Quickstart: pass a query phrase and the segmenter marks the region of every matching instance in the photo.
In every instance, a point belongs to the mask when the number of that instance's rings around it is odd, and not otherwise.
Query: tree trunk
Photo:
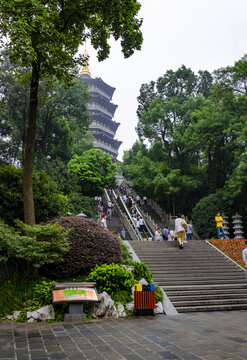
[[[25,156],[24,160],[23,183],[23,188],[24,210],[24,222],[30,225],[35,225],[35,217],[34,204],[32,183],[34,158],[35,144],[36,124],[38,101],[39,75],[40,71],[40,67],[38,63],[34,62],[32,65],[32,73],[30,87],[30,92],[29,109],[27,130],[26,139]]]

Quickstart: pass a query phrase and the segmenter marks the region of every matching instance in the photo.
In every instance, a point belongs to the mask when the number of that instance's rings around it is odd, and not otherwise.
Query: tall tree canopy
[[[46,168],[47,163],[59,159],[64,162],[68,162],[74,153],[81,154],[83,150],[86,150],[93,146],[89,136],[88,127],[90,121],[90,117],[86,107],[90,96],[86,85],[79,77],[73,80],[72,86],[68,89],[57,83],[53,85],[53,89],[50,88],[47,80],[40,81],[40,92],[37,117],[37,131],[35,147],[35,163],[38,168]],[[0,92],[0,161],[7,163],[18,163],[23,166],[24,156],[24,151],[26,140],[26,128],[28,117],[29,88],[27,84],[23,84],[20,79],[12,77],[12,66],[9,62],[8,58],[2,52],[2,62],[0,65],[0,79],[1,83]]]
[[[198,210],[202,204],[208,208],[203,210],[213,218],[213,212],[218,207],[218,211],[228,210],[229,217],[236,211],[246,217],[247,211],[246,200],[247,170],[246,162],[247,150],[247,57],[246,55],[232,66],[220,69],[211,74],[207,71],[199,71],[197,75],[190,69],[183,66],[176,71],[168,70],[165,75],[157,80],[141,86],[137,111],[138,119],[137,131],[140,140],[124,155],[123,168],[125,176],[131,179],[134,187],[142,195],[146,194],[154,198],[168,213],[172,213],[174,208],[172,205],[176,204],[176,212],[184,211],[190,217],[194,208]],[[211,198],[215,198],[214,207],[210,206]],[[198,219],[193,211],[194,220]],[[211,236],[216,236],[210,229]],[[198,230],[200,225],[198,221]]]
[[[0,34],[7,39],[8,53],[11,63],[15,64],[15,72],[30,80],[30,91],[29,108],[24,161],[23,189],[24,201],[24,212],[25,222],[31,225],[35,223],[35,218],[32,185],[32,178],[34,158],[35,141],[39,83],[42,78],[53,78],[68,83],[73,75],[71,70],[75,67],[76,61],[75,57],[79,46],[89,37],[94,48],[98,50],[98,59],[103,61],[109,54],[109,46],[108,41],[111,35],[116,40],[120,39],[123,53],[125,57],[130,56],[135,49],[140,49],[142,41],[142,36],[140,29],[142,21],[136,17],[141,5],[135,0],[128,0],[124,1],[116,0],[101,1],[97,0],[56,0],[52,1],[46,0],[1,0],[0,5]]]

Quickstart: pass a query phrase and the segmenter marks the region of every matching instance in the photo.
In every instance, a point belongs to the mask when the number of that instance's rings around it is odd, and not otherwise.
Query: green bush
[[[217,234],[215,218],[217,212],[224,213],[226,216],[228,207],[225,201],[223,199],[220,191],[214,194],[211,194],[203,198],[197,203],[192,212],[192,218],[193,226],[195,230],[201,239],[207,239],[217,237]]]
[[[118,236],[121,246],[122,256],[123,264],[126,265],[130,265],[130,266],[134,265],[134,261],[131,259],[128,249],[129,248],[125,245],[120,237],[121,236]]]
[[[85,214],[90,218],[95,218],[97,214],[96,205],[95,207],[94,199],[91,197],[87,196],[83,196],[81,193],[77,192],[72,192],[68,194],[69,206],[69,211],[75,214],[77,214],[81,212]]]
[[[37,284],[36,284],[33,290],[33,294],[32,305],[36,306],[41,307],[51,304],[52,304],[52,283],[53,282],[44,280]]]
[[[38,279],[25,279],[18,277],[12,277],[0,282],[0,299],[1,297],[0,306],[0,317],[10,314],[12,314],[14,310],[19,310],[27,300],[32,299],[33,293],[33,288]]]
[[[58,186],[55,182],[50,180],[49,176],[43,171],[36,171],[35,169],[33,176],[33,187],[35,207],[35,214],[37,223],[48,220],[57,216],[65,214],[68,210],[68,199],[58,191]],[[16,218],[17,219],[24,220],[23,206],[22,183],[23,169],[18,169],[11,165],[2,165],[0,168],[0,218],[9,224],[13,225]]]
[[[33,305],[32,306],[26,307],[23,308],[22,311],[15,321],[19,323],[20,321],[20,323],[28,321],[27,320],[27,312],[30,312],[35,311],[39,308],[37,306]]]
[[[70,249],[64,256],[63,261],[51,266],[47,266],[43,269],[45,276],[53,276],[53,278],[72,278],[81,275],[88,275],[93,268],[97,265],[109,264],[113,263],[120,264],[122,263],[121,254],[121,247],[117,238],[109,231],[102,228],[95,222],[91,220],[79,217],[69,216],[71,217],[62,217],[56,220],[65,230],[70,230],[69,237]]]
[[[133,277],[131,273],[126,271],[124,267],[120,265],[112,263],[113,264],[107,265],[105,264],[101,266],[96,265],[94,269],[87,278],[87,281],[93,281],[97,283],[97,289],[99,293],[106,291],[114,300],[114,296],[120,300],[119,296],[120,292],[124,292],[126,296],[126,292],[131,293],[131,288],[134,283]]]
[[[30,275],[30,272],[34,270],[34,268],[39,268],[43,265],[61,261],[65,252],[69,250],[69,243],[67,239],[68,231],[64,231],[63,228],[56,223],[45,225],[36,225],[32,226],[25,224],[20,221],[17,221],[17,228],[12,228],[0,220],[0,261],[4,262],[8,271],[8,262],[15,259],[20,267],[16,270],[25,269],[24,276]]]
[[[144,262],[134,262],[134,271],[133,273],[135,281],[139,281],[143,278],[149,283],[153,282],[152,281],[152,275],[147,266]]]
[[[162,302],[163,302],[163,293],[161,289],[157,283],[155,283],[155,303]]]

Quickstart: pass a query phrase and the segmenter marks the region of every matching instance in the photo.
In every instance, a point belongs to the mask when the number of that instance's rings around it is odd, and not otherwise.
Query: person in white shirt
[[[177,237],[177,233],[178,229],[177,231],[178,225],[178,224],[180,221],[180,217],[181,215],[180,214],[176,216],[178,217],[175,219],[175,228],[174,235],[175,239]]]
[[[107,230],[106,216],[103,214],[102,213],[101,226],[102,227]]]
[[[155,241],[161,241],[161,234],[158,228],[157,228],[155,232]]]
[[[181,215],[181,217],[177,223],[177,238],[179,242],[180,245],[179,246],[180,249],[183,249],[184,238],[185,236],[185,231],[187,228],[187,224],[185,220],[185,216],[183,215]]]
[[[171,240],[169,241],[174,241],[174,231],[171,229],[169,233],[170,238]]]

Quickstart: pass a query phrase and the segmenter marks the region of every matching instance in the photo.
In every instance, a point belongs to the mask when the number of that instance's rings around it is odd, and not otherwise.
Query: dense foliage
[[[113,264],[108,264],[110,265],[105,264],[101,266],[96,265],[96,267],[91,272],[87,278],[88,281],[95,281],[97,284],[97,289],[99,293],[105,291],[112,297],[114,297],[116,292],[127,291],[130,295],[131,291],[131,287],[134,285],[134,280],[131,272],[127,272],[125,268],[121,265],[111,263]]]
[[[83,194],[90,196],[94,196],[103,193],[104,188],[110,188],[114,187],[115,183],[115,178],[117,165],[113,163],[111,158],[109,154],[104,152],[99,149],[91,149],[84,152],[81,156],[75,155],[71,159],[68,164],[68,170],[73,176],[75,180],[80,187]]]
[[[25,222],[31,225],[35,224],[35,216],[32,186],[32,181],[35,152],[35,144],[40,85],[40,79],[48,79],[50,86],[57,80],[67,84],[71,84],[76,64],[82,62],[80,58],[76,58],[79,46],[84,43],[86,39],[90,38],[93,47],[98,50],[98,60],[103,60],[108,57],[110,49],[108,42],[111,34],[115,40],[121,39],[121,48],[125,57],[132,55],[135,49],[141,49],[142,37],[140,29],[142,21],[136,17],[141,6],[136,0],[126,0],[123,7],[122,1],[109,1],[105,2],[78,0],[62,2],[58,1],[23,0],[11,2],[7,0],[2,0],[0,4],[0,33],[3,38],[7,38],[6,45],[10,61],[13,65],[13,72],[29,81],[29,89],[30,93],[28,111],[28,120],[26,130],[23,179],[23,186],[24,214]]]
[[[97,265],[109,264],[113,263],[120,264],[122,263],[121,254],[121,247],[119,241],[108,231],[103,229],[96,223],[94,221],[79,217],[62,217],[56,220],[65,230],[70,230],[69,235],[69,239],[70,247],[69,251],[65,254],[63,262],[55,264],[51,267],[46,267],[45,272],[50,277],[70,278],[79,275],[86,275]]]
[[[207,71],[199,71],[197,75],[190,69],[183,66],[175,71],[169,70],[157,80],[141,86],[138,104],[137,114],[139,119],[137,129],[139,139],[129,151],[125,152],[122,169],[125,176],[131,180],[134,188],[141,196],[145,195],[154,198],[167,213],[177,214],[183,212],[190,218],[195,205],[203,198],[212,194],[213,204],[209,212],[211,217],[207,216],[202,220],[202,213],[206,214],[207,210],[198,213],[200,206],[199,202],[198,211],[194,210],[193,220],[197,221],[196,227],[199,232],[202,227],[201,236],[214,236],[215,230],[212,225],[215,214],[214,209],[231,216],[235,211],[246,217],[247,211],[246,203],[247,175],[246,157],[247,147],[246,137],[247,131],[247,92],[246,87],[247,57],[246,55],[232,66],[220,69],[211,74]],[[219,189],[222,195],[220,199],[217,195]],[[210,228],[206,231],[203,221]],[[209,201],[206,208],[210,208]]]
[[[87,129],[90,121],[90,117],[87,108],[87,103],[89,99],[89,94],[86,83],[76,76],[70,89],[66,89],[61,85],[54,83],[52,91],[48,81],[44,80],[40,82],[40,99],[38,107],[38,113],[37,136],[35,146],[35,164],[37,168],[45,169],[56,160],[60,159],[63,162],[67,163],[74,153],[79,154],[93,146],[92,143],[92,136],[90,137]],[[0,67],[0,79],[1,83],[0,92],[0,161],[7,163],[19,163],[23,166],[24,158],[24,150],[26,142],[26,129],[28,118],[28,103],[30,95],[28,85],[19,79],[12,76],[13,66],[10,64],[5,52],[2,52]]]
[[[225,212],[229,213],[228,208],[226,203],[222,197],[222,193],[218,191],[218,192],[214,194],[210,194],[199,201],[193,209],[192,216],[193,225],[195,230],[199,236],[203,239],[208,239],[211,237],[217,237],[217,232],[215,218],[216,214],[220,211],[220,212],[225,213]]]
[[[136,282],[137,280],[137,282],[144,278],[148,283],[151,283],[152,281],[152,275],[147,266],[144,262],[135,262],[134,264],[134,268],[133,275]]]
[[[12,225],[16,219],[24,220],[23,207],[22,182],[22,177],[23,169],[18,169],[11,165],[2,165],[0,168],[0,218]],[[36,219],[37,223],[65,214],[68,209],[68,198],[60,193],[56,182],[50,180],[49,176],[43,171],[35,171],[33,185],[34,198],[36,209]]]
[[[17,223],[16,228],[12,228],[0,220],[0,262],[4,263],[5,267],[6,275],[10,276],[10,270],[15,274],[19,274],[22,273],[25,277],[38,271],[33,271],[45,264],[51,264],[59,262],[63,259],[64,254],[69,250],[68,233],[70,231],[64,231],[62,227],[56,223],[45,225],[40,225],[30,226],[19,221]],[[13,264],[15,264],[15,271],[13,272]]]
[[[11,273],[11,277],[4,280],[1,280],[0,285],[0,295],[1,299],[0,306],[0,316],[1,318],[7,314],[11,314],[14,310],[18,310],[24,306],[25,302],[33,297],[33,289],[36,283],[37,283],[37,279],[33,279],[31,278],[27,279],[23,279],[23,277],[18,276],[14,276]]]

